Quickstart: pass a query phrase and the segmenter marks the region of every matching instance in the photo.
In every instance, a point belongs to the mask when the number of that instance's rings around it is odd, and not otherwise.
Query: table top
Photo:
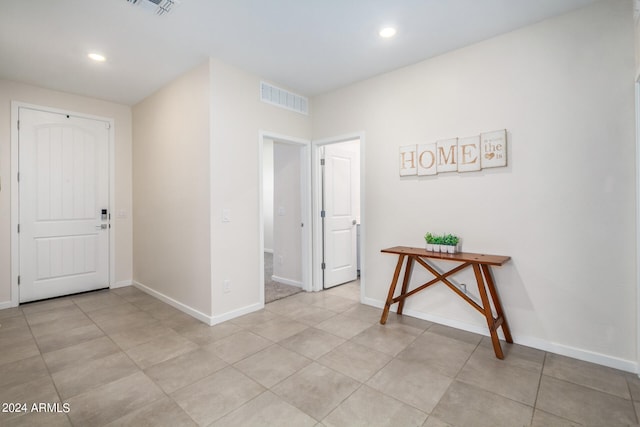
[[[509,256],[494,255],[460,252],[453,254],[443,253],[428,251],[423,248],[418,248],[402,246],[397,246],[381,250],[381,252],[386,253],[409,255],[442,260],[466,262],[474,264],[480,264],[500,266],[510,260]]]

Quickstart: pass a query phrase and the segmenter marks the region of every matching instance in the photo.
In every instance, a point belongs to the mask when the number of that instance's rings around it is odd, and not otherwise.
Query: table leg
[[[494,350],[496,357],[500,359],[504,359],[504,357],[499,340],[491,307],[485,286],[480,267],[478,264],[474,264],[473,267],[479,291],[483,305],[484,314],[486,319],[491,337]]]
[[[481,265],[485,280],[493,301],[497,316],[502,319],[502,323],[501,327],[505,336],[505,340],[509,343],[513,343],[513,341],[509,327],[501,305],[501,302],[497,293],[493,279],[488,265]]]
[[[390,307],[392,302],[399,276],[405,256],[404,254],[399,254],[398,260],[392,281],[390,287],[389,291],[385,305],[380,322],[381,324],[385,324],[387,320],[389,312]]]
[[[414,257],[410,255],[407,260],[401,293],[400,295],[406,294],[412,271],[414,262]],[[397,313],[401,315],[403,310],[405,300],[404,298],[399,301]]]

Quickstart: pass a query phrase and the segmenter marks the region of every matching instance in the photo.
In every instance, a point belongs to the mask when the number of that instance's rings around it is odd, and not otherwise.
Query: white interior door
[[[109,160],[108,156],[109,126],[107,122],[24,108],[19,108],[19,191],[20,303],[102,288],[109,287]]]
[[[358,173],[357,155],[353,152],[341,149],[336,145],[326,145],[324,150],[323,198],[324,206],[324,288],[328,288],[355,280],[357,276],[357,226],[355,194],[359,191],[356,178]]]

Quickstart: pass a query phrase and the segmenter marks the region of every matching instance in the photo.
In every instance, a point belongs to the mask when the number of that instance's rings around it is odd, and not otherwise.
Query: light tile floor
[[[637,425],[640,408],[640,378],[627,373],[517,345],[504,345],[506,359],[495,359],[489,339],[481,336],[408,317],[391,316],[386,326],[378,325],[381,310],[359,304],[359,285],[350,284],[319,293],[302,293],[268,304],[266,309],[211,328],[132,287],[68,297],[0,311],[0,425],[5,426],[303,426],[566,426],[583,425],[612,426]],[[32,411],[32,404],[51,404],[40,411]]]

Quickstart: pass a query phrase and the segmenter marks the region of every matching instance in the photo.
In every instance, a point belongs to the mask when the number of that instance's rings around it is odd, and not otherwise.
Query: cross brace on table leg
[[[503,326],[503,330],[506,323],[503,317],[498,314],[498,318],[494,318],[489,299],[483,278],[480,266],[474,263],[473,268],[482,302],[483,304],[484,312],[496,357],[500,359],[504,359],[504,355],[502,350],[497,332],[498,327]],[[495,304],[494,292],[490,291]]]

